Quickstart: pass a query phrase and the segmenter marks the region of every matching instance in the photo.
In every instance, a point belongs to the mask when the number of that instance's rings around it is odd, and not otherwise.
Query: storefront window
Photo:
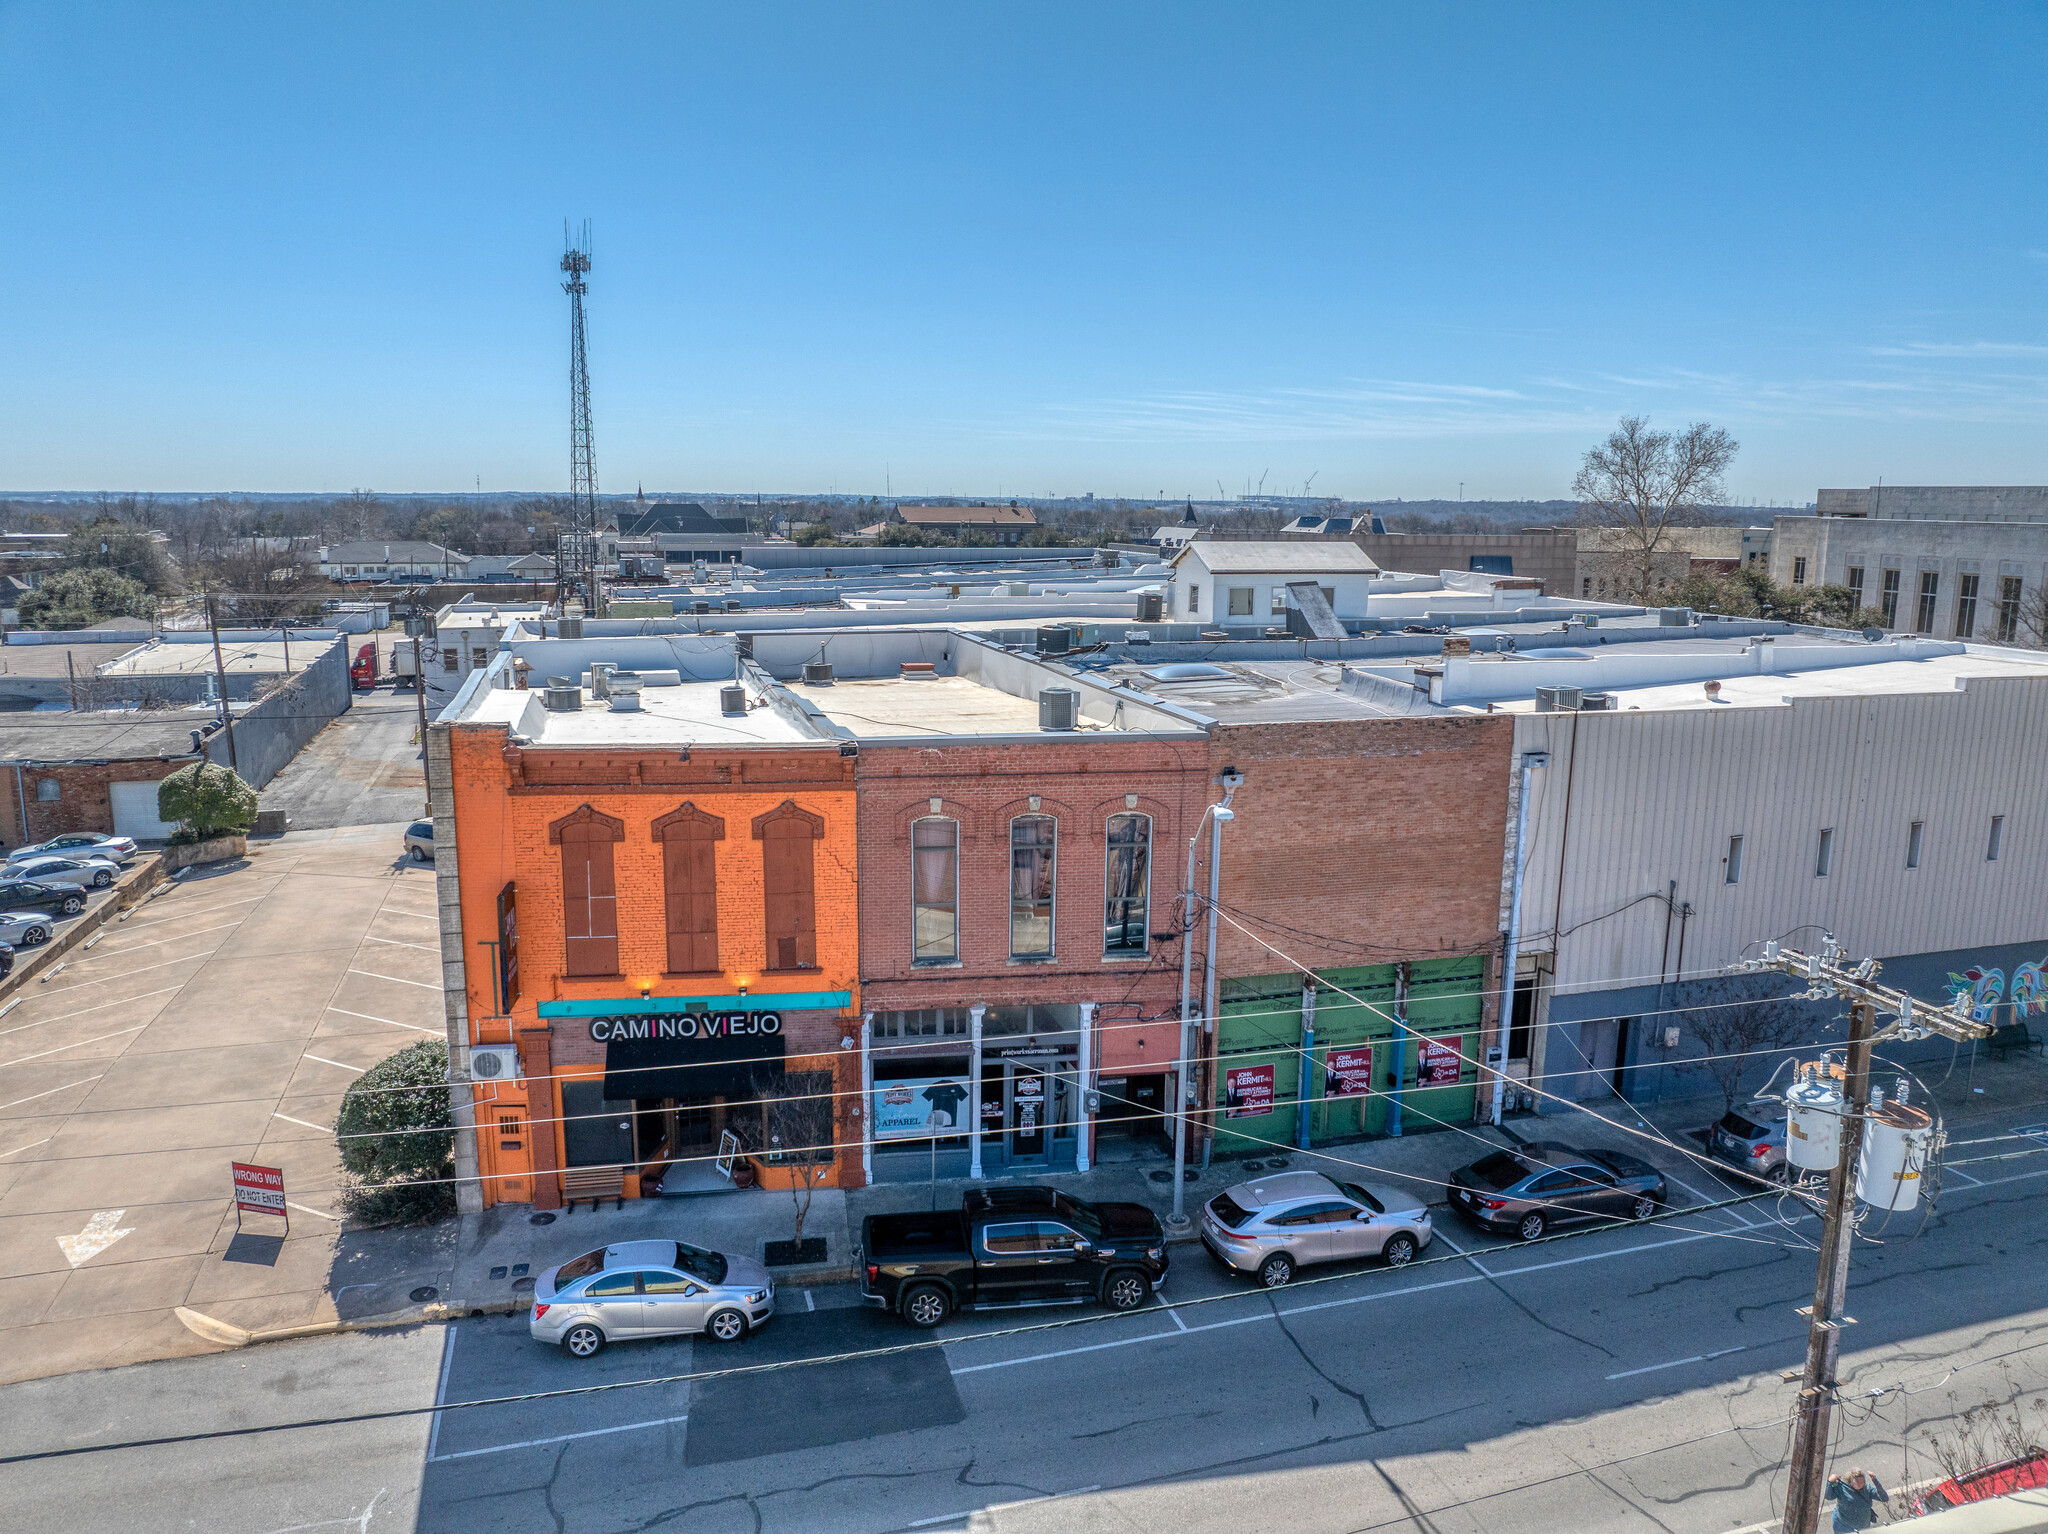
[[[958,822],[943,818],[921,818],[913,824],[913,959],[914,963],[946,962],[958,959],[958,907],[957,896]]]
[[[1148,951],[1149,862],[1151,817],[1134,813],[1110,817],[1107,830],[1105,954],[1115,956],[1142,955]]]
[[[1012,892],[1011,955],[1018,957],[1051,957],[1055,948],[1053,930],[1056,821],[1052,816],[1023,816],[1011,821]]]

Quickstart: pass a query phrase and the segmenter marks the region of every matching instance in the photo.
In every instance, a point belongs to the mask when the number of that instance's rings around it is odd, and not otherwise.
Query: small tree
[[[1652,585],[1654,562],[1669,529],[1698,523],[1703,507],[1726,498],[1722,476],[1739,446],[1726,430],[1696,421],[1677,434],[1652,430],[1647,417],[1626,415],[1603,443],[1586,451],[1574,483],[1582,525],[1603,529],[1602,543],[1627,570],[1635,601],[1647,601]]]
[[[205,760],[178,769],[159,781],[158,819],[181,824],[180,840],[202,841],[221,834],[246,831],[254,823],[258,808],[258,794],[231,768]]]
[[[76,568],[53,572],[20,599],[19,609],[24,626],[50,630],[82,629],[116,617],[156,618],[158,604],[142,584],[108,568]]]
[[[445,1217],[454,1211],[453,1120],[445,1044],[429,1038],[379,1062],[352,1083],[345,1094],[335,1127],[345,1174],[340,1201],[352,1216],[380,1223],[420,1224]]]
[[[168,594],[178,590],[176,573],[164,543],[147,527],[104,514],[94,522],[71,530],[61,556],[65,569],[109,571],[136,583],[152,594]],[[135,515],[136,505],[132,501],[121,509]]]
[[[1724,1093],[1724,1112],[1733,1110],[1745,1075],[1754,1063],[1774,1067],[1783,1056],[1779,1053],[1809,1034],[1809,1020],[1795,1003],[1773,997],[1758,988],[1766,982],[1729,980],[1709,986],[1707,1002],[1688,1011],[1685,1024],[1707,1053],[1702,1063]]]
[[[834,1161],[834,1077],[831,1071],[793,1072],[761,1088],[767,1159],[791,1171],[791,1192],[795,1206],[794,1239],[800,1245],[816,1188],[823,1182]]]

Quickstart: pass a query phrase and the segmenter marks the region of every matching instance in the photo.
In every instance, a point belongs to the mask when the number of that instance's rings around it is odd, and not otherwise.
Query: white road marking
[[[998,1504],[991,1504],[989,1510],[1018,1508],[1090,1493],[1101,1490],[1101,1485],[1093,1485],[1051,1495]],[[924,1528],[950,1522],[963,1522],[972,1519],[977,1509],[937,1516],[914,1521],[904,1526],[908,1528]]]
[[[1186,1323],[1181,1319],[1177,1311],[1169,1310],[1167,1313],[1178,1329],[1184,1332],[1188,1330]]]
[[[430,1456],[429,1462],[438,1463],[532,1447],[541,1446],[650,1428],[669,1426],[688,1421],[686,1413],[677,1416],[573,1433],[556,1435],[468,1450]]]
[[[79,1234],[55,1238],[73,1269],[101,1253],[120,1239],[133,1232],[135,1228],[116,1228],[124,1209],[96,1211]]]
[[[240,900],[225,902],[214,908],[189,910],[174,916],[168,916],[145,922],[136,923],[129,930],[140,930],[147,927],[189,920],[195,917],[203,917],[239,904],[255,903],[268,897],[264,895],[259,895]]]
[[[400,909],[387,907],[381,907],[376,914],[381,915],[386,914],[406,916],[421,920],[438,921],[438,913],[420,913],[404,911]]]
[[[55,1136],[51,1136],[37,1141],[28,1143],[0,1153],[0,1157],[10,1156],[47,1142]]]
[[[109,956],[123,954],[152,946],[157,946],[182,941],[194,936],[204,935],[209,932],[232,929],[239,926],[239,922],[210,927],[164,939],[146,941],[124,946],[118,949],[109,951]],[[92,946],[90,942],[84,946]]]
[[[114,1007],[131,1005],[135,1002],[155,996],[175,993],[184,987],[180,985],[141,994],[136,997],[126,998],[99,1004],[55,1017],[0,1030],[0,1036],[82,1016],[94,1011]]]
[[[1669,1182],[1674,1183],[1692,1195],[1698,1202],[1704,1204],[1718,1201],[1668,1172],[1666,1176]],[[1719,1212],[1728,1215],[1733,1222],[1744,1228],[1751,1228],[1748,1220],[1737,1210],[1731,1208]]]
[[[84,1085],[101,1079],[100,1074],[95,1076],[21,1098],[0,1105],[1,1110],[69,1090],[79,1085]]]
[[[805,1293],[807,1308],[807,1312],[815,1312],[816,1308],[814,1294],[812,1290],[806,1288]]]
[[[2003,1178],[1982,1180],[1976,1186],[1985,1188],[1992,1187],[2015,1181],[2048,1175],[2048,1167],[2040,1170],[2017,1174]]]
[[[350,1016],[417,1031],[438,1035],[444,1034],[444,1029],[430,1028],[352,1011],[330,1005],[326,1010]]]
[[[1944,1169],[1944,1175],[1956,1177],[1970,1186],[1983,1186],[1982,1180],[1956,1169]]]
[[[323,1057],[315,1056],[307,1053],[303,1058],[356,1073],[365,1073],[366,1068],[357,1067]]]
[[[440,953],[440,948],[436,945],[425,945],[381,938],[373,935],[365,935],[363,941],[383,943],[392,946],[403,946],[421,951]]]
[[[1710,1360],[1747,1349],[1745,1344],[1738,1346],[1650,1366],[1609,1374],[1605,1378],[1612,1381]]]
[[[333,1129],[304,1121],[279,1112],[274,1112],[272,1117],[303,1127],[331,1135],[335,1133]]]
[[[0,1069],[24,1063],[66,1051],[72,1048],[81,1047],[141,1030],[149,1025],[143,1024],[116,1031],[107,1035],[97,1036],[90,1039],[74,1041],[66,1045],[0,1063]]]
[[[116,974],[103,976],[60,988],[50,994],[67,993],[72,990],[81,989],[119,979],[125,979],[135,974],[147,972],[156,968],[168,967],[209,957],[217,950],[210,950],[203,954],[197,954],[174,960],[159,963]],[[67,967],[69,960],[56,966],[45,974],[44,979],[52,977],[59,971]]]
[[[286,1200],[288,1207],[299,1210],[310,1215],[332,1221],[339,1222],[341,1217],[288,1200]]]
[[[451,1325],[448,1330],[435,1401],[437,1408],[444,1403],[459,1331],[459,1325]],[[435,1458],[443,1414],[437,1411],[433,1414],[426,1456],[430,1462]]]
[[[1490,1278],[1494,1275],[1487,1269],[1472,1255],[1441,1229],[1436,1229],[1435,1236],[1451,1246],[1454,1251],[1466,1257],[1470,1266],[1483,1276]]]
[[[442,990],[442,985],[437,982],[423,982],[386,975],[376,972],[365,971],[351,967],[348,973],[435,990]]]

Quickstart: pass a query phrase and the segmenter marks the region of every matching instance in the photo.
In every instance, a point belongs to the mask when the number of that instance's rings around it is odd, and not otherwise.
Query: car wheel
[[[1295,1272],[1295,1262],[1286,1252],[1276,1252],[1265,1259],[1257,1271],[1260,1284],[1269,1289],[1283,1286],[1290,1282]]]
[[[747,1334],[750,1325],[743,1313],[736,1309],[723,1308],[710,1315],[706,1328],[706,1333],[716,1341],[727,1343],[741,1341]]]
[[[113,875],[109,872],[103,870],[96,872],[93,876],[92,883],[94,888],[107,888],[113,881]]]
[[[38,946],[47,941],[49,934],[48,930],[40,926],[30,926],[23,932],[21,940],[25,946]]]
[[[1535,1241],[1545,1233],[1546,1221],[1542,1213],[1532,1212],[1523,1217],[1518,1228],[1519,1235],[1526,1241]]]
[[[912,1325],[927,1329],[938,1326],[949,1317],[952,1307],[951,1301],[944,1291],[933,1285],[924,1285],[913,1289],[902,1301],[902,1314]]]
[[[1416,1244],[1412,1236],[1404,1234],[1397,1234],[1388,1241],[1383,1249],[1382,1258],[1388,1266],[1402,1266],[1412,1260],[1416,1253]]]
[[[415,863],[425,863],[426,855],[423,849],[417,845],[412,845],[410,849],[410,856]]]
[[[1658,1201],[1648,1194],[1641,1194],[1635,1199],[1631,1211],[1632,1218],[1642,1221],[1651,1217],[1658,1211]]]
[[[1148,1287],[1142,1275],[1134,1271],[1124,1270],[1112,1274],[1104,1285],[1103,1302],[1110,1310],[1122,1312],[1134,1310],[1144,1303]]]
[[[1792,1179],[1792,1170],[1788,1160],[1771,1167],[1764,1175],[1766,1181],[1780,1187],[1788,1187]]]
[[[85,902],[82,896],[70,895],[63,898],[60,905],[60,909],[63,914],[68,916],[77,914],[84,909]]]
[[[591,1323],[578,1323],[566,1332],[561,1343],[563,1350],[572,1356],[581,1359],[593,1358],[604,1349],[607,1340],[601,1329]]]

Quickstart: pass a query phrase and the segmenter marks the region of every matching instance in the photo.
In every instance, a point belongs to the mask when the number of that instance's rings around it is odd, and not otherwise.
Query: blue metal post
[[[1310,1149],[1311,1082],[1314,1074],[1316,988],[1309,986],[1302,990],[1302,1038],[1298,1077],[1296,1138],[1298,1149],[1305,1151]]]

